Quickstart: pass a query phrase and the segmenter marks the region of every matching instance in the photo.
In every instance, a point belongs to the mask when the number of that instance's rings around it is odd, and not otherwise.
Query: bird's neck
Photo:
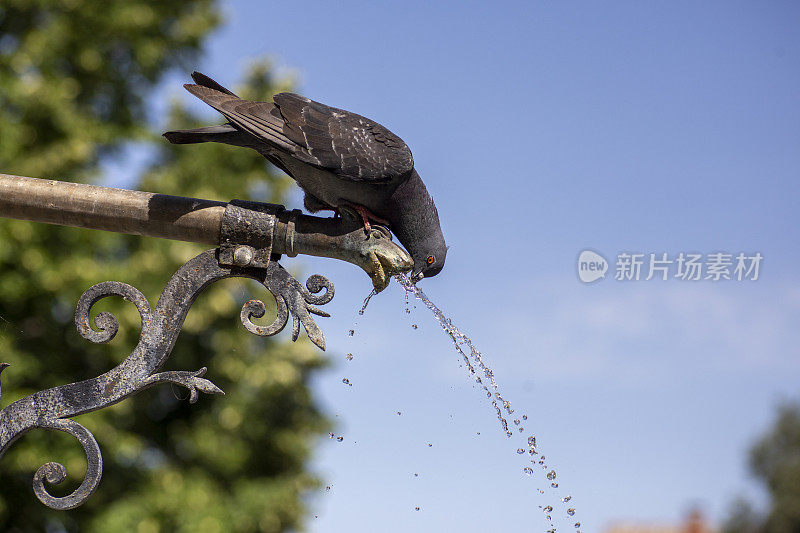
[[[396,189],[389,201],[389,221],[394,232],[400,241],[413,256],[415,251],[413,249],[415,243],[433,239],[444,241],[435,204],[418,173],[414,170],[409,178]]]

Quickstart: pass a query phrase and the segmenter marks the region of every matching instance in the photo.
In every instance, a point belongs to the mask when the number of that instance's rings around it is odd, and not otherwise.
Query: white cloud
[[[518,304],[493,315],[497,318],[486,326],[494,331],[492,352],[487,351],[490,360],[504,363],[513,361],[513,375],[524,376],[537,367],[552,379],[605,378],[656,376],[660,373],[750,373],[775,372],[800,374],[800,332],[797,327],[800,319],[800,288],[771,286],[743,287],[707,283],[621,284],[613,282],[601,290],[582,286],[558,286],[546,282],[529,290],[536,295],[536,304]]]

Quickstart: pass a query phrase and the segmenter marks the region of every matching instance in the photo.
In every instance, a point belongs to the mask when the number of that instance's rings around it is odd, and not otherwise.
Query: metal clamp
[[[269,265],[272,253],[272,248],[277,220],[277,214],[285,210],[283,205],[258,203],[239,200],[233,200],[227,204],[221,221],[218,263],[223,266],[245,268],[261,268],[266,269]]]

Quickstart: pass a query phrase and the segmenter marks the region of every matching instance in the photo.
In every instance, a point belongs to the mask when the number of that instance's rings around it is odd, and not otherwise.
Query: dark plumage
[[[383,126],[357,114],[324,105],[293,93],[274,94],[273,102],[255,102],[241,99],[205,75],[195,72],[191,75],[196,84],[184,85],[188,91],[218,111],[228,120],[226,124],[195,129],[165,132],[164,136],[173,144],[216,142],[255,149],[267,159],[292,177],[305,192],[305,207],[312,212],[349,206],[356,208],[363,216],[386,222],[414,260],[412,275],[415,281],[438,274],[444,265],[447,250],[434,203],[415,169],[411,152],[403,141]]]

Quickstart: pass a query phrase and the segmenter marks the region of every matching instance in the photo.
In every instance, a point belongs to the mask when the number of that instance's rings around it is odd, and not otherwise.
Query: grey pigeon
[[[311,212],[327,209],[351,208],[360,214],[367,229],[370,219],[387,225],[413,258],[412,281],[437,275],[444,266],[447,251],[435,204],[415,169],[411,151],[403,141],[383,126],[360,115],[325,105],[293,93],[280,93],[273,96],[273,102],[255,102],[242,99],[207,76],[194,71],[192,78],[197,83],[184,85],[189,92],[218,111],[228,120],[226,124],[195,129],[164,132],[167,141],[176,144],[216,142],[255,149],[268,160],[291,176],[305,192],[304,206]]]

